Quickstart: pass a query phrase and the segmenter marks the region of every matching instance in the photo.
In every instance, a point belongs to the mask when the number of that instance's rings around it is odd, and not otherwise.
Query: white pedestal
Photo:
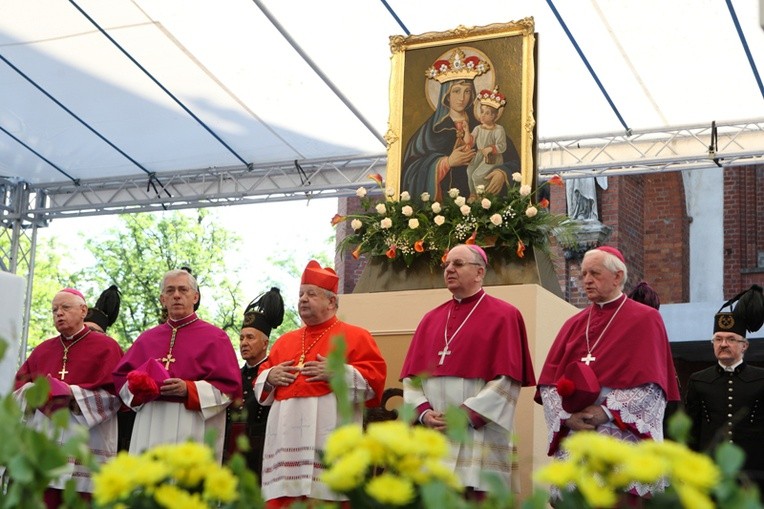
[[[371,332],[387,362],[388,373],[386,387],[402,387],[398,379],[410,340],[419,322],[425,313],[451,298],[447,289],[427,289],[402,291],[346,294],[340,296],[339,316],[342,320],[365,328]],[[537,377],[553,341],[564,321],[578,311],[574,306],[536,284],[483,287],[487,293],[510,303],[519,309],[524,318],[535,372]],[[515,415],[515,441],[520,478],[521,497],[529,496],[532,491],[531,477],[533,470],[547,462],[547,431],[542,407],[534,402],[535,386],[522,389]]]
[[[25,282],[22,277],[5,272],[0,272],[0,338],[8,344],[4,358],[0,359],[0,395],[6,395],[11,391],[15,374],[18,368],[19,348],[21,341]]]

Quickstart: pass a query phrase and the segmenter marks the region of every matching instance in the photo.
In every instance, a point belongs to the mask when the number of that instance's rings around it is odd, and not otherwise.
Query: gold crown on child
[[[490,69],[490,65],[485,61],[474,55],[466,57],[464,52],[460,48],[456,48],[453,52],[449,60],[439,59],[429,68],[424,72],[427,78],[436,80],[440,83],[461,79],[473,79],[477,76],[486,72]]]
[[[493,90],[493,91],[485,89],[481,91],[478,95],[478,99],[479,103],[493,107],[497,109],[506,105],[506,99],[504,95],[498,92],[498,85]]]

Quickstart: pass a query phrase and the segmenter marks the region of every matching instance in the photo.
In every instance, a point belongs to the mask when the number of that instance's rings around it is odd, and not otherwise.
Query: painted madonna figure
[[[427,79],[435,80],[441,85],[434,112],[414,134],[407,144],[402,167],[401,190],[407,190],[415,197],[426,191],[437,200],[441,200],[451,188],[457,188],[462,196],[469,196],[470,190],[468,182],[467,168],[477,154],[471,132],[481,123],[476,119],[475,110],[477,96],[474,79],[487,72],[491,67],[488,61],[474,54],[466,57],[465,50],[476,53],[472,48],[455,48],[449,60],[439,59],[426,72]],[[510,138],[506,139],[506,148],[499,159],[504,162],[486,176],[486,193],[500,194],[511,181],[511,175],[520,169],[518,153]]]

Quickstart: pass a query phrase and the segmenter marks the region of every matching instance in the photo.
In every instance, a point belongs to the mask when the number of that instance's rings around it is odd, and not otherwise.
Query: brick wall
[[[730,298],[755,283],[764,286],[764,267],[758,267],[758,254],[764,251],[764,165],[725,168],[723,181],[724,185],[724,299]]]
[[[335,266],[340,279],[339,286],[339,292],[347,294],[352,293],[355,287],[357,281],[366,265],[366,256],[363,255],[356,259],[347,251],[338,251],[335,255]],[[338,213],[343,216],[363,211],[359,197],[339,198],[338,201]],[[336,229],[336,238],[337,246],[351,231],[350,221],[346,221]]]

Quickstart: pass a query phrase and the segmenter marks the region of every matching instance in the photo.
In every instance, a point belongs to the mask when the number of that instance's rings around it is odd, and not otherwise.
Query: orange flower
[[[547,198],[543,198],[538,204],[540,208],[545,208],[545,209],[549,207],[549,201]]]
[[[524,244],[521,240],[518,240],[516,253],[519,258],[524,258],[524,253],[526,248]]]
[[[446,262],[449,251],[450,250],[445,250],[441,258],[441,262],[444,263]]]
[[[339,214],[335,214],[332,218],[331,221],[331,225],[334,226],[346,220],[346,217]]]
[[[422,238],[414,243],[414,250],[419,253],[425,252],[424,251],[424,242]]]
[[[352,253],[353,258],[355,259],[359,259],[361,252],[361,245],[358,245],[354,251]]]
[[[386,255],[389,259],[394,259],[396,256],[396,247],[397,246],[393,245],[387,250]]]
[[[476,241],[476,237],[477,231],[476,229],[472,234],[465,242],[466,245],[474,245]]]
[[[563,182],[562,178],[558,175],[554,175],[553,177],[549,179],[549,183],[552,185],[558,186],[562,186]]]
[[[369,178],[376,182],[379,186],[383,186],[383,178],[379,173],[369,174]]]

